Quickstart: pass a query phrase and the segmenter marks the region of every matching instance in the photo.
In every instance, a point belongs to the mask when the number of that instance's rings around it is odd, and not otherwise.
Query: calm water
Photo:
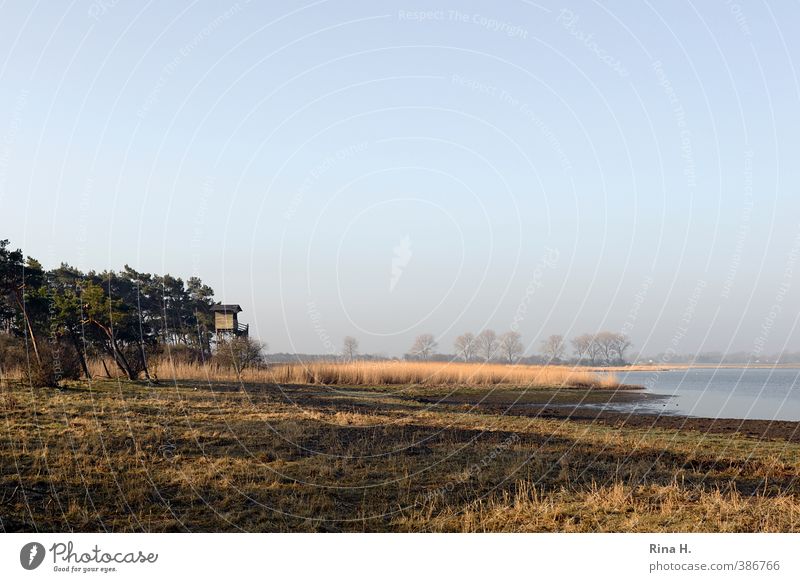
[[[617,373],[618,377],[625,384],[645,385],[647,393],[669,396],[666,398],[651,399],[634,405],[610,405],[605,408],[629,411],[656,413],[669,413],[701,417],[719,418],[778,420],[800,421],[800,369],[695,369],[689,370]]]

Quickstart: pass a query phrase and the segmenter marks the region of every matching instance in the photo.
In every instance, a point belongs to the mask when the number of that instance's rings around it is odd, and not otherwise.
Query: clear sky
[[[63,260],[84,269],[119,269],[126,263],[142,271],[202,276],[222,301],[243,305],[242,318],[273,351],[329,352],[339,348],[344,334],[358,337],[363,351],[402,354],[420,332],[436,334],[443,352],[462,331],[519,329],[531,354],[543,336],[609,330],[628,332],[638,352],[800,349],[800,162],[799,4],[754,2],[411,2],[143,2],[99,0],[92,2],[4,2],[0,8],[0,235],[52,267]]]

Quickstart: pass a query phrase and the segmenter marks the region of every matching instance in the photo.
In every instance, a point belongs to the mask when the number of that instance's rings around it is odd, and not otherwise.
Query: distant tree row
[[[469,331],[457,337],[454,343],[456,356],[465,361],[473,361],[478,360],[486,362],[497,360],[514,363],[522,356],[524,349],[521,339],[521,335],[515,331],[509,331],[499,335],[494,330],[486,329],[475,335]]]
[[[625,354],[632,344],[625,334],[603,331],[595,334],[584,334],[573,338],[571,342],[576,360],[580,363],[589,363],[593,365],[620,365],[625,363]]]
[[[458,336],[453,344],[455,352],[454,357],[466,362],[480,361],[485,362],[496,361],[510,363],[515,363],[523,360],[524,348],[520,334],[514,330],[499,335],[491,329],[486,329],[476,335],[470,332]],[[570,341],[574,355],[573,362],[578,364],[601,365],[620,365],[625,363],[626,352],[632,346],[629,338],[623,334],[605,331],[594,334],[584,334],[576,337]],[[541,359],[529,358],[522,361],[536,360],[545,363],[563,363],[568,361],[566,357],[567,347],[565,340],[562,335],[551,335],[540,343]],[[434,358],[437,352],[438,343],[432,334],[427,333],[417,336],[407,355],[407,359],[428,360]]]
[[[574,356],[571,361],[577,364],[604,365],[621,365],[626,363],[626,353],[632,344],[625,334],[604,331],[594,334],[581,334],[570,341]],[[540,343],[540,352],[546,363],[560,363],[568,361],[566,357],[567,346],[563,335],[551,335]]]
[[[511,331],[498,335],[495,331],[488,329],[480,332],[477,336],[469,332],[461,335],[454,341],[455,357],[467,362],[474,361],[503,361],[509,363],[517,362],[524,352],[524,347],[519,333]],[[409,351],[406,355],[406,359],[421,360],[432,360],[437,353],[438,343],[432,334],[426,333],[417,336]]]

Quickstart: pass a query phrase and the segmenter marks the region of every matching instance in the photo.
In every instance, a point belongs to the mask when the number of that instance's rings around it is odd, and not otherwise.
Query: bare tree
[[[629,338],[625,334],[617,333],[615,336],[611,349],[616,357],[616,361],[621,364],[625,362],[625,354],[632,344]]]
[[[457,337],[454,343],[455,348],[457,353],[462,356],[465,362],[470,361],[474,356],[478,346],[474,334],[467,332]]]
[[[351,336],[346,336],[343,340],[343,355],[346,360],[352,362],[355,358],[358,353],[359,345],[357,339]]]
[[[598,340],[596,335],[589,334],[591,339],[588,348],[588,354],[590,361],[591,365],[595,365],[602,359],[603,355],[603,348]]]
[[[550,336],[541,342],[541,352],[549,362],[557,362],[561,360],[564,354],[566,348],[563,336],[555,334]]]
[[[497,335],[493,330],[488,329],[481,332],[476,338],[477,348],[479,352],[483,357],[486,362],[489,362],[495,355],[497,348]]]
[[[594,336],[591,334],[583,334],[572,339],[571,342],[575,355],[579,362],[583,360],[591,355],[592,347],[594,340]]]
[[[596,354],[603,363],[607,364],[611,363],[614,358],[614,346],[617,339],[616,334],[608,331],[601,331],[594,336],[594,342],[596,346]]]
[[[426,333],[427,334],[422,334],[416,337],[415,341],[410,350],[410,354],[424,360],[429,359],[432,354],[434,354],[438,345],[433,335]]]
[[[606,331],[602,331],[594,336],[594,350],[595,358],[601,360],[604,364],[624,363],[625,353],[631,345],[629,338],[623,334]],[[588,352],[592,356],[592,349]]]
[[[499,348],[508,363],[514,363],[521,355],[524,351],[524,347],[521,341],[521,335],[515,331],[510,331],[501,335],[499,339]]]

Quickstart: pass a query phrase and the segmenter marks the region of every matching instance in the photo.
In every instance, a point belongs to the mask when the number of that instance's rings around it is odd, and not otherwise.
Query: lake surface
[[[617,377],[622,383],[646,386],[646,393],[666,396],[666,398],[651,398],[635,404],[617,404],[605,405],[604,409],[648,413],[666,413],[712,418],[776,420],[800,421],[800,369],[693,368],[688,370],[633,372],[617,372]]]

